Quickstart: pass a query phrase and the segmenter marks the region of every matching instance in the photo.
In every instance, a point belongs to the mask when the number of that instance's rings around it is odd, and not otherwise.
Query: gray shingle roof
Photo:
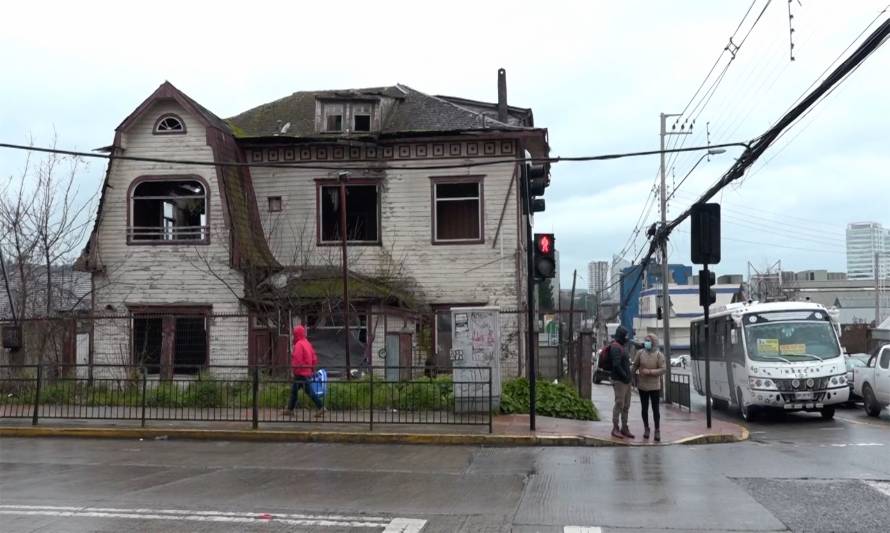
[[[483,113],[436,96],[429,95],[403,85],[359,89],[314,91],[300,91],[281,99],[259,106],[227,119],[228,124],[238,138],[274,136],[298,138],[305,137],[321,137],[330,138],[332,134],[321,134],[316,131],[315,122],[316,100],[320,98],[378,98],[382,101],[392,103],[391,107],[380,106],[385,109],[380,131],[367,136],[406,133],[424,133],[497,130],[521,130],[525,127],[502,123]],[[285,134],[281,132],[282,125],[291,123]]]

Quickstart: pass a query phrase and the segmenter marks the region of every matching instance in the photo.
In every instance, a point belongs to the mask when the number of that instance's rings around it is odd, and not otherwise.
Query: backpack
[[[598,361],[598,369],[603,371],[610,372],[612,371],[612,363],[610,355],[610,352],[612,345],[617,344],[614,340],[602,348],[599,353],[597,363]]]

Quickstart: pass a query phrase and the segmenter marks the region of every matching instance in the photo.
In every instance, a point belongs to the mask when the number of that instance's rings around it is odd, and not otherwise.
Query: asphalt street
[[[823,421],[818,415],[796,414],[767,417],[749,426],[753,438],[745,443],[692,446],[586,448],[511,448],[215,442],[152,440],[3,439],[0,443],[0,528],[4,532],[160,531],[361,531],[409,532],[496,531],[544,532],[651,531],[890,531],[890,415],[885,411],[880,419],[867,418],[860,407],[839,411],[835,421]],[[715,416],[741,422],[731,413],[715,412]]]

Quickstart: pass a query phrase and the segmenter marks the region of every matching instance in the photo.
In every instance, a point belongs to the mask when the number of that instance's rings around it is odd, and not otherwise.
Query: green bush
[[[573,388],[565,384],[539,380],[536,387],[536,410],[538,414],[560,418],[597,421],[599,417],[595,407],[590,400],[582,399]],[[501,411],[506,414],[529,412],[529,384],[527,378],[518,378],[504,383],[502,388],[501,401]]]

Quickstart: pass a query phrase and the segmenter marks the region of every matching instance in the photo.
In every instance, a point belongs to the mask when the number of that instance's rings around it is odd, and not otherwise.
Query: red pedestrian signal
[[[555,257],[555,239],[553,234],[547,233],[543,234],[534,234],[534,241],[535,245],[534,254],[534,263],[535,277],[539,279],[546,279],[555,277],[556,272]]]

